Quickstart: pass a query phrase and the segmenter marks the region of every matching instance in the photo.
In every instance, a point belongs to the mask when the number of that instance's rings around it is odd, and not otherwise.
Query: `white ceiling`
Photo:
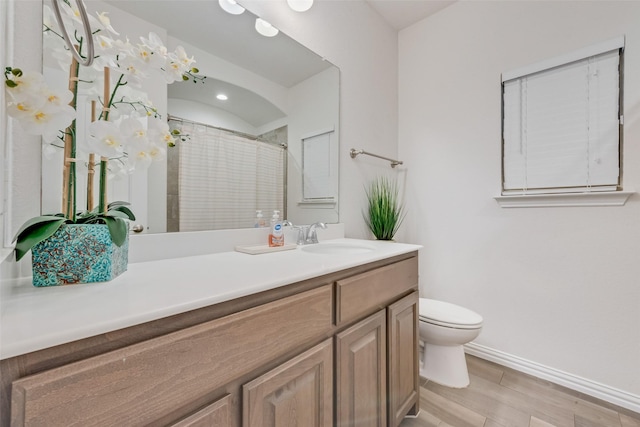
[[[457,0],[366,0],[383,18],[387,22],[396,30],[401,30],[453,4]]]
[[[281,32],[277,37],[268,38],[260,35],[254,29],[255,16],[247,11],[241,15],[231,15],[223,11],[215,0],[186,0],[168,1],[146,0],[104,0],[109,4],[166,29],[168,34],[282,86],[288,89],[333,65]],[[257,128],[284,116],[283,112],[264,98],[243,88],[208,77],[204,85],[191,82],[178,82],[169,86],[169,97],[193,100],[220,108],[236,115]],[[216,100],[215,96],[220,91],[229,96],[229,100],[223,102]],[[198,63],[196,57],[196,65],[203,75],[207,75],[208,71]],[[127,34],[128,30],[117,28]],[[93,0],[86,0],[88,6]]]

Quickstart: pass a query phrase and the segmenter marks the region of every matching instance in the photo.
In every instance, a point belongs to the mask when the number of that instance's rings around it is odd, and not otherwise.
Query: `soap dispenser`
[[[254,226],[256,228],[262,228],[267,226],[266,221],[264,218],[261,210],[256,210],[256,216]]]
[[[274,210],[270,225],[270,230],[268,243],[270,247],[276,247],[284,245],[284,235],[282,227],[282,223],[279,217],[279,210]]]

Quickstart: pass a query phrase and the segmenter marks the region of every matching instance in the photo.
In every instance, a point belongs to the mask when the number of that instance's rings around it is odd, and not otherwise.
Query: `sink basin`
[[[371,252],[376,249],[373,247],[358,243],[337,242],[335,243],[325,243],[313,244],[301,247],[302,251],[309,253],[325,255],[337,255],[360,254]]]

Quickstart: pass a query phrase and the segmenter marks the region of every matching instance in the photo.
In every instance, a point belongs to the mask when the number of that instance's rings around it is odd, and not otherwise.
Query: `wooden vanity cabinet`
[[[251,427],[284,426],[317,427],[370,425],[396,427],[405,415],[418,411],[417,316],[417,256],[416,252],[341,271],[191,312],[0,361],[2,373],[2,405],[0,409],[0,426],[105,426]]]

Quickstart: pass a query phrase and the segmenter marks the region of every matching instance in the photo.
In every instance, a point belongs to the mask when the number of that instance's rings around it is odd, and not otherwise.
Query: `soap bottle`
[[[276,247],[284,245],[284,235],[282,227],[282,223],[279,218],[279,210],[274,210],[270,225],[270,230],[268,243],[270,247]]]
[[[254,227],[257,228],[262,228],[267,226],[266,221],[264,218],[261,210],[256,210],[256,215]]]

